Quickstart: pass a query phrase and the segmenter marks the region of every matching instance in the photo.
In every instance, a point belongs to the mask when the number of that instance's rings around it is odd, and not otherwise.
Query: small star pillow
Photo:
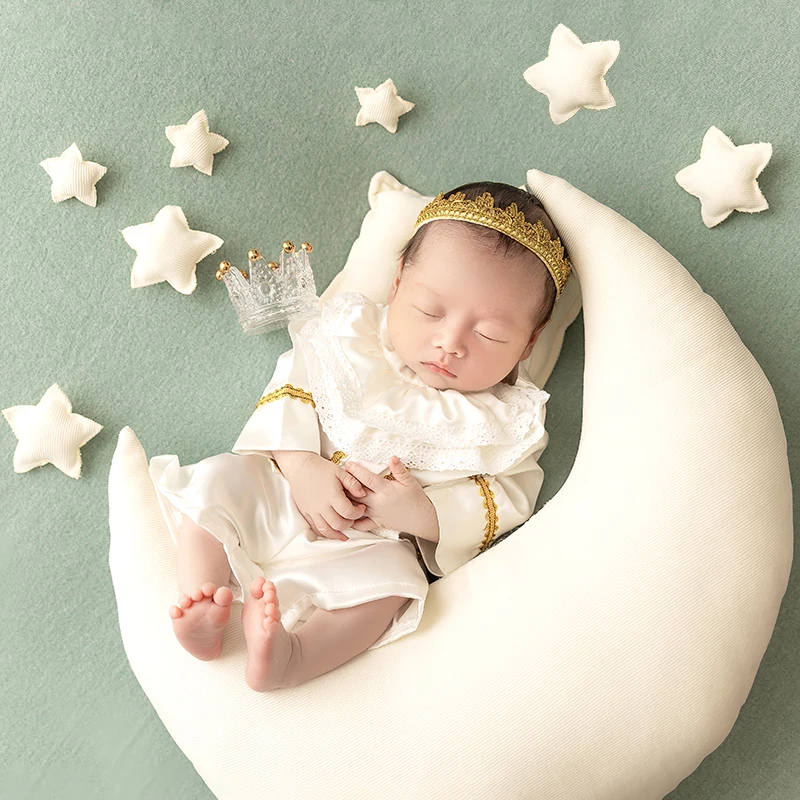
[[[755,213],[768,209],[768,204],[755,179],[771,159],[773,145],[763,142],[753,143],[737,146],[717,127],[711,126],[705,134],[701,147],[700,160],[680,170],[674,177],[681,187],[701,200],[701,217],[705,225],[710,228],[720,223],[734,211]]]
[[[194,166],[197,170],[210,176],[213,168],[213,156],[225,148],[229,144],[228,140],[218,134],[209,132],[209,123],[205,110],[201,109],[191,117],[187,124],[167,126],[165,132],[169,140],[175,146],[170,163],[170,167]]]
[[[153,221],[127,227],[120,231],[128,245],[137,251],[131,275],[131,288],[138,288],[165,281],[182,294],[190,294],[196,289],[196,266],[198,262],[221,247],[225,240],[213,234],[190,229],[183,210],[179,206],[167,205],[158,212]]]
[[[620,43],[616,40],[599,41],[584,44],[566,25],[560,24],[552,32],[547,58],[529,67],[523,74],[524,79],[536,90],[546,95],[550,101],[549,110],[552,121],[558,125],[571,118],[582,107],[598,110],[614,107],[616,103],[607,86],[603,76],[616,60],[620,50]]]
[[[51,199],[57,203],[73,197],[88,205],[95,207],[97,202],[96,183],[106,173],[107,168],[95,162],[83,160],[82,155],[75,142],[59,156],[45,159],[39,163],[52,179],[51,192]]]
[[[70,477],[79,479],[81,472],[81,459],[80,448],[98,433],[103,426],[83,416],[73,413],[70,400],[59,386],[53,383],[36,406],[20,405],[7,408],[2,411],[18,440],[13,459],[14,471],[21,474],[50,462]]]
[[[398,95],[397,90],[391,78],[390,78],[376,88],[367,88],[355,87],[361,107],[356,119],[356,126],[363,126],[373,122],[379,123],[391,133],[396,133],[399,117],[412,109],[415,104],[405,100]]]

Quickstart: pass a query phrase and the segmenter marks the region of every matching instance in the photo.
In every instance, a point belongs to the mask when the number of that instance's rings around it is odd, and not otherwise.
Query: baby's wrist
[[[280,450],[278,451],[272,451],[272,455],[279,467],[282,473],[287,476],[307,466],[315,457],[319,457],[317,453],[305,450]]]

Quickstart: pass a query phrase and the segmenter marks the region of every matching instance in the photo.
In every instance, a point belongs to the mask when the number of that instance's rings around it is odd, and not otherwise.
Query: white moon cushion
[[[124,646],[135,675],[172,736],[219,800],[353,799],[542,798],[549,800],[655,800],[667,794],[727,737],[746,698],[773,630],[792,562],[792,503],[785,434],[771,385],[721,309],[673,256],[624,217],[558,177],[531,169],[527,180],[560,230],[583,289],[585,346],[583,428],[574,468],[558,493],[514,534],[431,586],[423,619],[417,631],[295,689],[256,694],[244,683],[245,647],[236,603],[220,660],[202,663],[184,652],[173,635],[167,609],[176,599],[175,551],[149,477],[145,452],[129,427],[122,429],[109,474],[110,565]]]

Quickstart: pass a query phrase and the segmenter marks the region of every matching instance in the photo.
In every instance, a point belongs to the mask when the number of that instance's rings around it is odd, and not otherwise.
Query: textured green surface
[[[185,464],[230,448],[289,340],[286,330],[245,338],[214,270],[223,257],[242,266],[250,246],[275,254],[282,239],[311,240],[320,291],[342,267],[366,211],[368,179],[381,168],[426,194],[479,178],[520,184],[531,166],[559,175],[632,220],[676,256],[721,306],[772,382],[786,426],[793,472],[798,470],[798,217],[798,24],[795,3],[599,2],[338,3],[189,0],[106,4],[85,0],[51,3],[5,0],[0,18],[3,273],[0,362],[0,407],[37,403],[50,384],[60,383],[75,410],[106,427],[82,449],[84,474],[77,482],[50,465],[22,474],[13,473],[14,434],[0,419],[0,580],[5,608],[0,616],[0,798],[167,798],[201,800],[212,795],[163,727],[132,674],[122,648],[108,566],[107,475],[118,432],[129,424],[149,454],[177,453]],[[800,792],[798,594],[793,581],[749,699],[729,737],[669,798],[795,799]],[[758,180],[771,209],[757,214],[736,213],[711,231],[702,226],[698,202],[675,183],[674,173],[697,159],[703,134],[713,123],[739,144],[769,140],[775,155]],[[601,112],[583,109],[560,127],[550,122],[546,99],[523,81],[523,70],[546,56],[551,31],[562,21],[584,41],[620,39],[622,52],[605,77],[618,106]],[[198,264],[198,290],[186,297],[165,284],[130,289],[131,251],[118,230],[150,219],[165,204],[181,205],[192,228],[221,235],[224,247]],[[540,460],[546,475],[537,510],[560,489],[572,465],[580,436],[583,334],[581,316],[566,336],[563,354],[547,386],[550,444]],[[60,154],[75,140],[85,158],[107,166],[94,209],[72,199],[55,205],[40,160]],[[190,167],[171,169],[165,126],[184,123],[200,108],[231,145],[216,156],[211,178]],[[402,118],[394,136],[376,124],[356,128],[356,86],[376,86],[389,76],[416,107]]]

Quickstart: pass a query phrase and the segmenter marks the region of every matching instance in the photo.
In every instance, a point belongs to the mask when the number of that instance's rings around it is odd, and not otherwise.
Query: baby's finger
[[[329,539],[337,539],[347,541],[348,539],[341,531],[331,526],[323,516],[319,514],[315,514],[313,517],[315,523],[315,527],[320,534]]]
[[[347,461],[344,468],[351,474],[357,478],[362,485],[369,489],[376,491],[381,487],[384,479],[362,466],[352,461]]]
[[[362,497],[366,495],[367,491],[365,487],[353,476],[343,470],[340,476],[340,479],[344,487],[355,496]]]
[[[328,525],[336,532],[336,536],[330,538],[337,538],[345,540],[349,538],[341,531],[352,527],[352,521],[339,515],[333,507],[329,506],[327,510],[322,513]]]
[[[360,518],[366,509],[366,505],[362,503],[355,503],[351,501],[343,494],[334,498],[332,504],[333,510],[345,520],[351,520]]]

